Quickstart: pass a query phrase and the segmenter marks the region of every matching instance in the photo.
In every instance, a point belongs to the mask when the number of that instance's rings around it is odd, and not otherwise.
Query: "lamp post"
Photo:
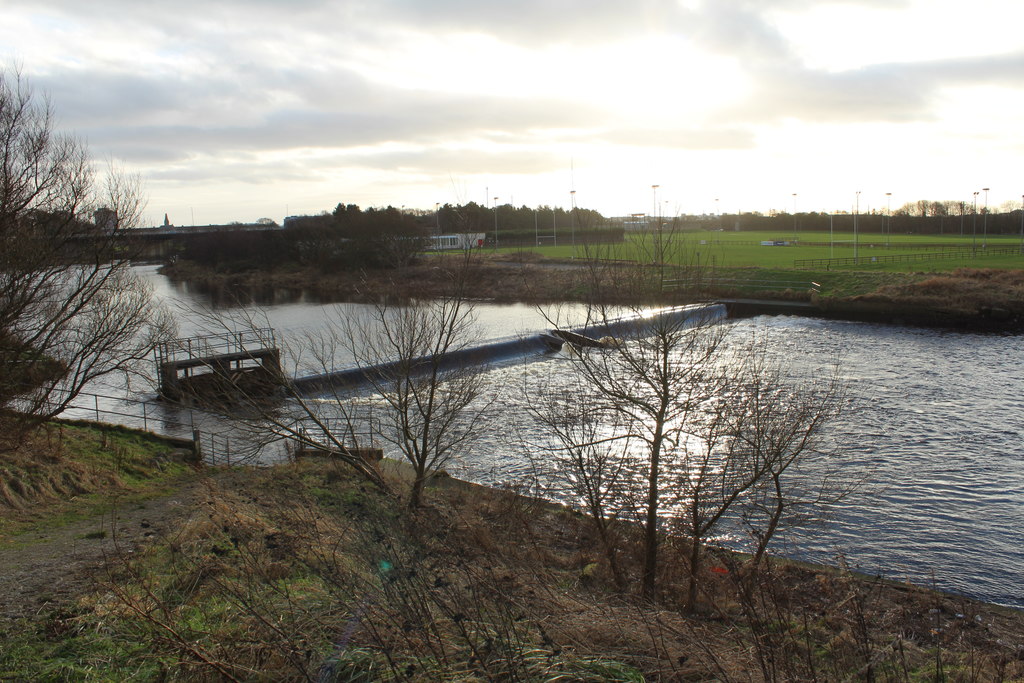
[[[571,201],[571,211],[570,220],[571,234],[572,254],[572,258],[575,258],[575,234],[576,206],[575,197],[576,193],[575,189],[570,191]]]
[[[1024,253],[1024,195],[1022,195],[1021,225],[1021,241],[1020,250],[1023,255]]]
[[[439,203],[435,201],[435,229],[438,236],[441,234],[440,227],[439,206]]]
[[[886,248],[890,248],[891,224],[891,192],[886,192],[885,194],[887,198],[886,227]]]
[[[854,256],[855,264],[859,264],[858,248],[859,248],[858,226],[859,210],[859,196],[862,191],[855,191],[854,232]]]
[[[793,242],[795,243],[797,240],[797,193],[792,193],[793,201],[793,219],[794,233]]]
[[[830,212],[830,259],[834,257],[834,218],[835,212],[834,210]]]
[[[972,225],[972,257],[976,257],[976,240],[977,198],[979,191],[973,192]]]
[[[661,226],[660,220],[658,216],[657,190],[660,186],[657,184],[652,184],[652,217],[655,221],[656,235],[654,238],[656,240],[655,251],[655,258],[660,263],[662,259]]]
[[[987,217],[988,213],[987,208],[987,200],[989,189],[987,187],[982,189],[985,192],[984,207],[983,211],[984,215],[983,220],[983,249],[987,249]]]
[[[495,244],[495,252],[497,249],[499,244],[498,231],[498,225],[497,204],[498,198],[496,195],[493,199],[494,222]]]

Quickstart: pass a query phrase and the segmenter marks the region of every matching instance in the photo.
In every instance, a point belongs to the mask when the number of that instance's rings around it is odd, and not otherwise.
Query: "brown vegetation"
[[[963,314],[996,313],[1000,310],[1006,317],[1024,315],[1024,270],[977,269],[961,268],[947,274],[936,275],[922,281],[898,285],[887,285],[863,299],[890,302],[912,307],[920,307]]]
[[[185,460],[192,454],[186,450],[138,432],[114,427],[103,429],[82,428],[69,423],[52,422],[28,434],[19,447],[0,454],[0,533],[15,528],[21,522],[29,521],[42,510],[52,514],[54,505],[59,506],[86,494],[124,493],[147,488],[158,473],[173,476],[185,472]]]
[[[411,512],[328,461],[316,460],[209,480],[190,507],[173,511],[177,522],[166,524],[152,506],[146,523],[165,531],[134,550],[111,558],[97,586],[67,603],[1,632],[0,674],[33,678],[41,672],[102,670],[112,678],[130,672],[143,681],[165,677],[232,680],[752,680],[1012,680],[1024,675],[1024,615],[953,596],[830,569],[772,561],[750,576],[741,556],[712,550],[697,614],[682,612],[687,577],[683,562],[666,562],[655,602],[642,602],[617,591],[590,524],[581,515],[536,499],[441,478],[431,488],[432,505]],[[626,574],[638,578],[641,559],[635,532],[623,527],[621,557]],[[685,543],[671,542],[665,552],[680,558],[686,553]]]
[[[241,300],[273,301],[277,294],[293,295],[307,293],[327,301],[373,302],[436,298],[450,292],[453,275],[463,267],[462,258],[452,255],[426,257],[415,265],[396,269],[321,272],[312,268],[287,268],[264,271],[218,272],[183,261],[162,268],[161,272],[175,281],[183,282],[217,301],[226,302]],[[567,263],[547,261],[527,251],[511,257],[503,255],[499,258],[488,255],[475,258],[468,274],[470,298],[477,301],[542,303],[564,301],[584,301],[592,292],[584,284],[590,276],[582,261]]]

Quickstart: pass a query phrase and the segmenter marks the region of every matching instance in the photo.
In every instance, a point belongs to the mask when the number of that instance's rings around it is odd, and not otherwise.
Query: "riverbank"
[[[629,264],[547,260],[526,252],[515,258],[483,256],[473,261],[469,273],[471,298],[498,303],[534,303],[571,302],[632,303],[668,304],[707,299],[734,299],[808,302],[804,315],[837,319],[1013,333],[1024,331],[1024,270],[962,269],[946,273],[883,273],[839,271],[815,273],[747,268],[718,269],[689,282],[685,287],[644,291],[616,286],[626,269],[637,268],[650,274],[652,267]],[[160,271],[176,282],[184,283],[223,303],[271,303],[305,295],[324,301],[354,301],[403,300],[438,297],[448,292],[456,264],[452,257],[433,256],[405,269],[321,273],[312,269],[288,268],[265,271],[218,272],[181,261]]]
[[[676,561],[686,549],[667,541],[663,588],[655,605],[638,603],[632,593],[617,594],[588,519],[563,507],[521,495],[438,477],[428,491],[428,507],[412,513],[394,496],[369,487],[337,462],[317,459],[262,469],[189,470],[176,446],[154,440],[141,449],[120,444],[119,467],[126,472],[148,462],[174,462],[135,482],[100,486],[95,492],[49,496],[17,514],[30,518],[30,525],[5,532],[0,543],[0,574],[32,578],[37,595],[0,626],[0,678],[109,680],[132,675],[137,680],[175,678],[383,680],[495,679],[642,680],[880,679],[998,681],[1024,677],[1024,612],[834,569],[774,560],[751,581],[739,556],[717,553],[708,564],[699,612],[685,615],[677,599],[686,576]],[[65,444],[50,473],[81,471],[69,443],[103,438],[101,430],[49,435],[49,444]],[[61,507],[79,495],[105,495],[110,506],[69,519]],[[627,529],[623,529],[622,567],[635,580],[640,562]],[[152,480],[146,496],[126,497],[143,479]],[[398,491],[403,471],[398,467],[388,474]],[[110,544],[98,554],[90,546]]]

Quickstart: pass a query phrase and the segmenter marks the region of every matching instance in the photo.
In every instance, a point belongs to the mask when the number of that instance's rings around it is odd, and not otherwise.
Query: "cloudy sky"
[[[989,204],[1020,203],[1024,186],[1024,5],[1016,0],[631,0],[177,0],[170,2],[127,0],[0,0],[0,59],[7,69],[18,65],[37,91],[49,93],[62,127],[86,138],[96,158],[118,158],[146,179],[150,220],[201,224],[328,211],[338,203],[432,209],[435,203],[478,202],[568,206],[573,189],[578,204],[611,215],[657,211],[665,214],[740,211],[882,209],[920,199],[973,200],[973,192],[989,186]]]

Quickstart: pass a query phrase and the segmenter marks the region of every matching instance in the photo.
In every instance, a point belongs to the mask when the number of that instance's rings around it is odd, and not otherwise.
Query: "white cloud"
[[[868,156],[864,140],[879,141],[900,173],[880,184],[931,197],[957,183],[977,185],[968,171],[940,175],[932,150],[942,149],[950,166],[968,170],[972,156],[988,159],[985,184],[1011,184],[1018,175],[1006,149],[1020,153],[1015,121],[1024,79],[1024,43],[1016,30],[1023,16],[1013,3],[982,0],[968,8],[948,0],[867,0],[841,3],[810,0],[646,0],[626,6],[618,0],[516,0],[499,4],[468,0],[252,1],[141,3],[125,0],[7,0],[0,35],[0,59],[20,61],[38,89],[50,93],[62,124],[87,138],[97,155],[125,158],[151,179],[152,209],[162,215],[158,201],[184,205],[203,195],[219,221],[246,217],[255,186],[261,201],[281,206],[321,201],[330,209],[337,194],[357,203],[430,204],[501,186],[500,193],[564,203],[571,183],[602,212],[625,212],[647,201],[644,188],[658,182],[681,210],[705,210],[713,195],[743,196],[748,209],[792,194],[785,187],[800,185],[801,202],[827,204],[863,185],[854,169],[873,169],[871,160],[825,176],[818,169],[824,150],[833,148],[853,158]]]

